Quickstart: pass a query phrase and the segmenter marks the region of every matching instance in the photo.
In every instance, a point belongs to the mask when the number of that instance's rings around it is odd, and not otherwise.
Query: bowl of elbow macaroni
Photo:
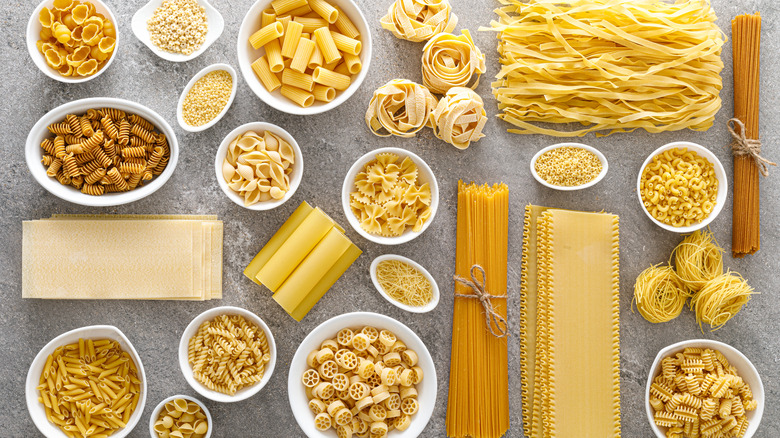
[[[666,230],[678,233],[689,233],[707,226],[717,217],[724,207],[728,191],[728,185],[725,170],[716,156],[706,147],[690,142],[681,141],[667,144],[655,150],[643,163],[637,179],[637,193],[639,201],[646,215],[655,223]]]

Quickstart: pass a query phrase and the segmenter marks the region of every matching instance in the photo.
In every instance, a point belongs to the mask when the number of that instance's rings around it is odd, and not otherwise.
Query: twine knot
[[[746,136],[746,129],[744,124],[739,118],[732,118],[727,123],[728,129],[733,139],[730,145],[733,155],[738,156],[748,155],[753,159],[760,172],[764,177],[768,176],[768,165],[776,166],[777,164],[768,160],[760,155],[762,143],[757,139],[748,139]],[[739,128],[739,132],[735,129],[735,125]]]
[[[473,294],[455,294],[456,297],[478,299],[483,307],[485,312],[485,321],[492,335],[496,337],[501,338],[508,336],[508,329],[506,319],[497,312],[493,306],[491,299],[496,298],[506,299],[506,296],[498,296],[490,295],[486,290],[486,275],[484,270],[479,264],[475,264],[470,268],[471,281],[455,274],[454,280],[472,289]],[[476,272],[481,273],[481,280],[477,278]]]

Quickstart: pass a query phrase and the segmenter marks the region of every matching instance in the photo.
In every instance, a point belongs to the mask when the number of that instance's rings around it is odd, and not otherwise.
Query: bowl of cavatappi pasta
[[[707,148],[692,142],[681,141],[667,144],[655,150],[643,163],[637,179],[637,196],[645,214],[657,225],[669,231],[680,233],[690,233],[707,226],[718,216],[725,204],[728,192],[728,183],[724,167],[716,156]]]
[[[333,109],[349,99],[360,86],[367,74],[372,56],[372,42],[368,22],[355,2],[351,0],[257,0],[247,12],[238,32],[237,54],[240,71],[252,91],[267,104],[280,111],[298,115],[318,114]]]
[[[645,408],[650,425],[657,438],[679,437],[684,438],[718,436],[730,436],[744,438],[752,438],[758,429],[764,409],[764,388],[758,371],[748,358],[734,347],[718,341],[703,339],[692,339],[673,344],[659,351],[650,369],[645,394]]]
[[[35,425],[44,436],[51,438],[65,438],[73,436],[88,436],[104,434],[120,438],[128,436],[142,416],[146,400],[147,384],[143,365],[140,357],[126,336],[116,326],[96,325],[76,329],[59,335],[43,347],[33,361],[27,374],[25,395],[27,407]]]
[[[288,393],[291,409],[301,430],[310,438],[333,438],[347,436],[392,436],[398,438],[411,438],[420,436],[429,421],[436,402],[437,382],[436,372],[431,355],[422,341],[412,330],[397,320],[384,315],[368,312],[353,312],[334,317],[314,328],[301,343],[292,359],[288,380]]]
[[[68,83],[81,83],[96,78],[110,66],[116,56],[116,52],[120,37],[119,24],[110,8],[101,0],[44,0],[34,10],[27,25],[26,40],[29,53],[36,66],[47,76],[58,81]]]

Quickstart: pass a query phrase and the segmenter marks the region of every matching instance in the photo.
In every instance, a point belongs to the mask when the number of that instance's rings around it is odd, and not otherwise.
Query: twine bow
[[[734,156],[748,155],[753,159],[760,172],[764,177],[768,177],[768,165],[776,166],[777,164],[766,159],[760,155],[762,143],[757,139],[748,139],[746,136],[746,129],[744,124],[739,118],[732,118],[727,123],[728,129],[733,139],[730,145]],[[738,134],[734,125],[740,129]]]
[[[454,276],[454,280],[472,289],[474,294],[455,294],[456,297],[479,299],[485,311],[485,321],[492,335],[496,337],[501,338],[508,336],[508,331],[506,319],[497,312],[490,300],[494,298],[501,298],[506,299],[506,296],[497,296],[491,295],[485,290],[486,275],[484,270],[479,264],[475,264],[470,268],[471,281],[457,275]],[[482,276],[481,282],[476,275],[477,270]]]

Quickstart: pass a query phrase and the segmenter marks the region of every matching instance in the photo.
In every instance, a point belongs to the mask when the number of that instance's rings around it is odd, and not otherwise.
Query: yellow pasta
[[[657,323],[666,322],[679,316],[687,301],[690,292],[678,276],[670,266],[657,267],[653,266],[644,271],[637,277],[634,287],[634,296],[632,304],[636,303],[638,311],[648,322]]]
[[[283,35],[284,31],[282,24],[278,22],[274,22],[262,28],[250,36],[249,41],[254,49],[258,49]]]
[[[307,5],[307,0],[275,0],[271,2],[271,6],[278,17],[293,10],[297,8],[302,7]]]
[[[358,56],[347,53],[343,54],[344,59],[344,63],[348,72],[353,75],[359,73],[362,69],[362,62]]]
[[[673,256],[677,273],[688,288],[694,291],[700,290],[705,284],[723,273],[723,249],[718,244],[711,231],[698,230],[683,239],[673,251]]]
[[[343,34],[351,38],[357,39],[360,35],[360,32],[354,24],[344,12],[336,5],[336,9],[339,11],[338,16],[334,24],[339,31]]]
[[[303,37],[299,42],[291,62],[290,68],[304,74],[308,67],[309,61],[316,45],[312,40]]]
[[[461,35],[457,36],[447,33],[438,34],[429,40],[424,47],[422,58],[422,67],[423,83],[434,93],[445,94],[451,87],[467,87],[475,74],[477,78],[471,88],[476,88],[479,82],[479,76],[486,72],[485,57],[475,45],[468,30],[463,30]]]
[[[376,267],[376,276],[380,285],[387,295],[393,299],[403,304],[411,306],[420,307],[429,303],[433,298],[433,289],[430,282],[418,269],[403,261],[390,259],[380,262]],[[387,355],[383,363],[387,364]]]
[[[359,40],[348,37],[340,33],[331,31],[330,34],[332,38],[337,49],[344,54],[357,55],[359,54],[362,48],[362,44]]]
[[[287,24],[282,44],[282,56],[286,58],[292,58],[294,55],[301,37],[303,25],[298,22],[291,22]]]
[[[293,21],[301,23],[303,26],[303,32],[308,33],[312,33],[317,29],[323,27],[328,27],[329,23],[325,19],[321,18],[300,16],[295,16]]]
[[[332,24],[336,22],[339,15],[339,11],[325,0],[308,0],[308,3],[312,11],[316,13],[324,19],[329,23]]]
[[[265,56],[259,58],[251,64],[252,69],[268,91],[272,92],[280,87],[281,83],[276,75],[271,70]]]
[[[206,415],[199,404],[182,398],[178,398],[165,404],[154,424],[153,429],[159,438],[168,438],[181,434],[182,436],[187,435],[191,438],[201,438],[205,437],[210,428]]]
[[[283,58],[281,52],[281,48],[279,40],[273,40],[264,46],[268,63],[270,68],[271,72],[276,73],[282,72],[285,66]]]
[[[375,91],[371,100],[365,116],[366,124],[375,135],[383,137],[394,135],[404,137],[412,137],[425,126],[432,126],[430,115],[439,103],[426,87],[405,79],[394,79]]]
[[[336,89],[334,88],[318,84],[315,84],[312,92],[314,96],[315,100],[326,102],[330,102],[335,98],[336,94]]]
[[[313,77],[307,74],[301,73],[291,69],[285,69],[282,74],[281,82],[286,85],[298,88],[310,92],[313,90],[314,82]]]
[[[281,89],[281,94],[300,106],[305,108],[311,106],[314,102],[314,95],[311,93],[305,90],[288,85],[282,85]]]
[[[457,16],[451,12],[451,6],[447,0],[394,0],[390,6],[387,14],[381,19],[380,23],[383,28],[392,32],[396,38],[404,39],[415,42],[424,41],[439,33],[452,31],[457,23]]]
[[[487,117],[481,97],[472,90],[464,87],[454,87],[449,89],[430,115],[431,123],[436,136],[459,149],[467,149],[472,141],[477,141],[483,137],[482,130],[487,121]]]
[[[711,326],[713,331],[720,329],[727,321],[734,317],[751,298],[751,295],[755,293],[743,278],[737,273],[728,272],[708,281],[691,299],[691,307],[695,312],[697,321],[701,329],[703,321]]]
[[[273,8],[269,8],[271,9],[266,9],[262,11],[261,16],[261,28],[263,28],[270,24],[275,23],[277,16]]]
[[[313,81],[319,84],[334,88],[337,90],[344,90],[348,88],[351,82],[350,76],[327,70],[321,67],[316,67],[311,77]]]
[[[330,63],[338,60],[342,57],[334,41],[330,30],[326,28],[318,28],[314,33],[318,47],[319,47],[322,53],[325,63]]]

